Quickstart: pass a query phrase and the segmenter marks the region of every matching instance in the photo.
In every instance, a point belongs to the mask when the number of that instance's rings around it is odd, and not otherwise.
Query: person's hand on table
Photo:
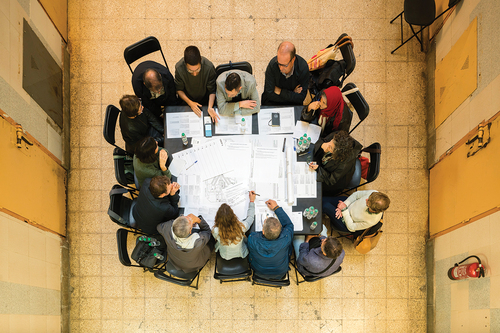
[[[213,107],[209,107],[208,110],[208,114],[209,114],[211,118],[214,123],[217,123],[220,118],[220,116],[218,115]]]
[[[172,186],[170,193],[171,196],[175,195],[176,192],[180,189],[180,185],[176,182],[174,182],[173,181]]]
[[[271,199],[270,198],[267,202],[266,200],[266,206],[267,204],[268,208],[274,211],[278,206],[276,201]]]
[[[193,214],[189,214],[187,217],[191,224],[193,225],[198,223],[201,222],[200,218],[196,216]]]
[[[256,197],[256,193],[253,191],[249,191],[249,196],[250,202],[255,202]]]
[[[239,101],[239,107],[242,108],[254,109],[254,106],[255,108],[257,104],[256,101],[250,100]]]
[[[309,163],[309,168],[312,172],[313,171],[317,170],[318,166],[316,162],[313,162]]]
[[[167,171],[166,162],[168,158],[168,152],[162,149],[159,154],[159,164],[162,171]]]
[[[275,85],[274,92],[275,94],[280,95],[281,91],[281,88],[280,88],[276,86]]]
[[[344,202],[339,200],[339,202],[337,206],[337,208],[341,209],[342,210],[346,208],[347,208],[347,206]]]
[[[294,92],[299,94],[301,93],[303,88],[299,85],[298,84],[296,88],[295,86]]]
[[[320,108],[320,101],[315,101],[313,102],[312,102],[308,105],[307,112],[312,112],[310,111],[316,110]]]
[[[187,102],[187,103],[194,113],[199,117],[202,115],[201,107],[202,105],[198,103],[193,101],[192,101]]]

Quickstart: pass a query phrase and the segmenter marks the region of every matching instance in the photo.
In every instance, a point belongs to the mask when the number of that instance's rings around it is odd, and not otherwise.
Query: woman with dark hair
[[[246,238],[245,233],[250,228],[254,221],[255,209],[255,205],[254,203],[256,195],[254,191],[250,191],[249,194],[250,202],[247,213],[247,217],[242,221],[240,222],[229,205],[223,203],[218,210],[216,214],[214,228],[213,226],[212,234],[216,240],[215,251],[219,251],[220,255],[223,259],[228,260],[235,258],[245,258],[248,254],[248,250],[246,244]]]
[[[343,98],[342,93],[338,87],[332,86],[320,92],[320,100],[314,101],[304,107],[302,111],[301,120],[311,123],[318,124],[322,128],[320,137],[325,137],[334,132],[342,130],[348,132],[349,130],[352,119],[352,113]]]
[[[356,160],[362,149],[362,145],[351,137],[348,133],[343,131],[332,133],[325,138],[320,138],[315,145],[313,153],[313,161],[309,165],[310,169],[317,171],[317,181],[323,182],[323,195],[329,195],[344,189],[350,181],[355,170]]]
[[[165,175],[171,178],[171,174],[166,165],[168,157],[168,152],[166,149],[159,147],[157,141],[153,138],[148,136],[143,139],[137,144],[133,161],[134,173],[138,181],[139,186],[141,186],[145,179],[157,176]]]

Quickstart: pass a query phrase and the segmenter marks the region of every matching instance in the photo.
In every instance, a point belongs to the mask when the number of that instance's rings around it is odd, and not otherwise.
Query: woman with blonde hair
[[[216,240],[215,251],[219,251],[220,255],[223,259],[228,260],[235,258],[245,258],[248,254],[248,250],[246,244],[246,238],[245,233],[250,228],[254,221],[255,211],[255,203],[254,203],[256,195],[254,191],[250,191],[249,194],[250,201],[247,213],[247,217],[242,221],[240,222],[230,206],[224,203],[219,208],[216,214],[214,228],[213,226],[212,234]]]

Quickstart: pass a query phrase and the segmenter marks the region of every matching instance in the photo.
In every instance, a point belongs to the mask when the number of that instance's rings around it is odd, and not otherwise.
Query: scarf
[[[321,127],[323,131],[328,121],[333,117],[333,131],[337,130],[342,118],[344,105],[344,101],[340,90],[337,86],[333,86],[323,90],[327,98],[327,108],[320,110],[320,114],[318,122]]]

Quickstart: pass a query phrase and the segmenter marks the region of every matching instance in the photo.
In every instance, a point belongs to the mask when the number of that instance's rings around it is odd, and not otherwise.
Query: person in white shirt
[[[350,197],[323,197],[323,203],[322,210],[329,216],[331,225],[335,230],[348,233],[352,233],[359,230],[364,230],[373,226],[379,222],[382,217],[384,211],[388,209],[390,204],[390,199],[383,193],[373,190],[367,190],[354,192]]]

